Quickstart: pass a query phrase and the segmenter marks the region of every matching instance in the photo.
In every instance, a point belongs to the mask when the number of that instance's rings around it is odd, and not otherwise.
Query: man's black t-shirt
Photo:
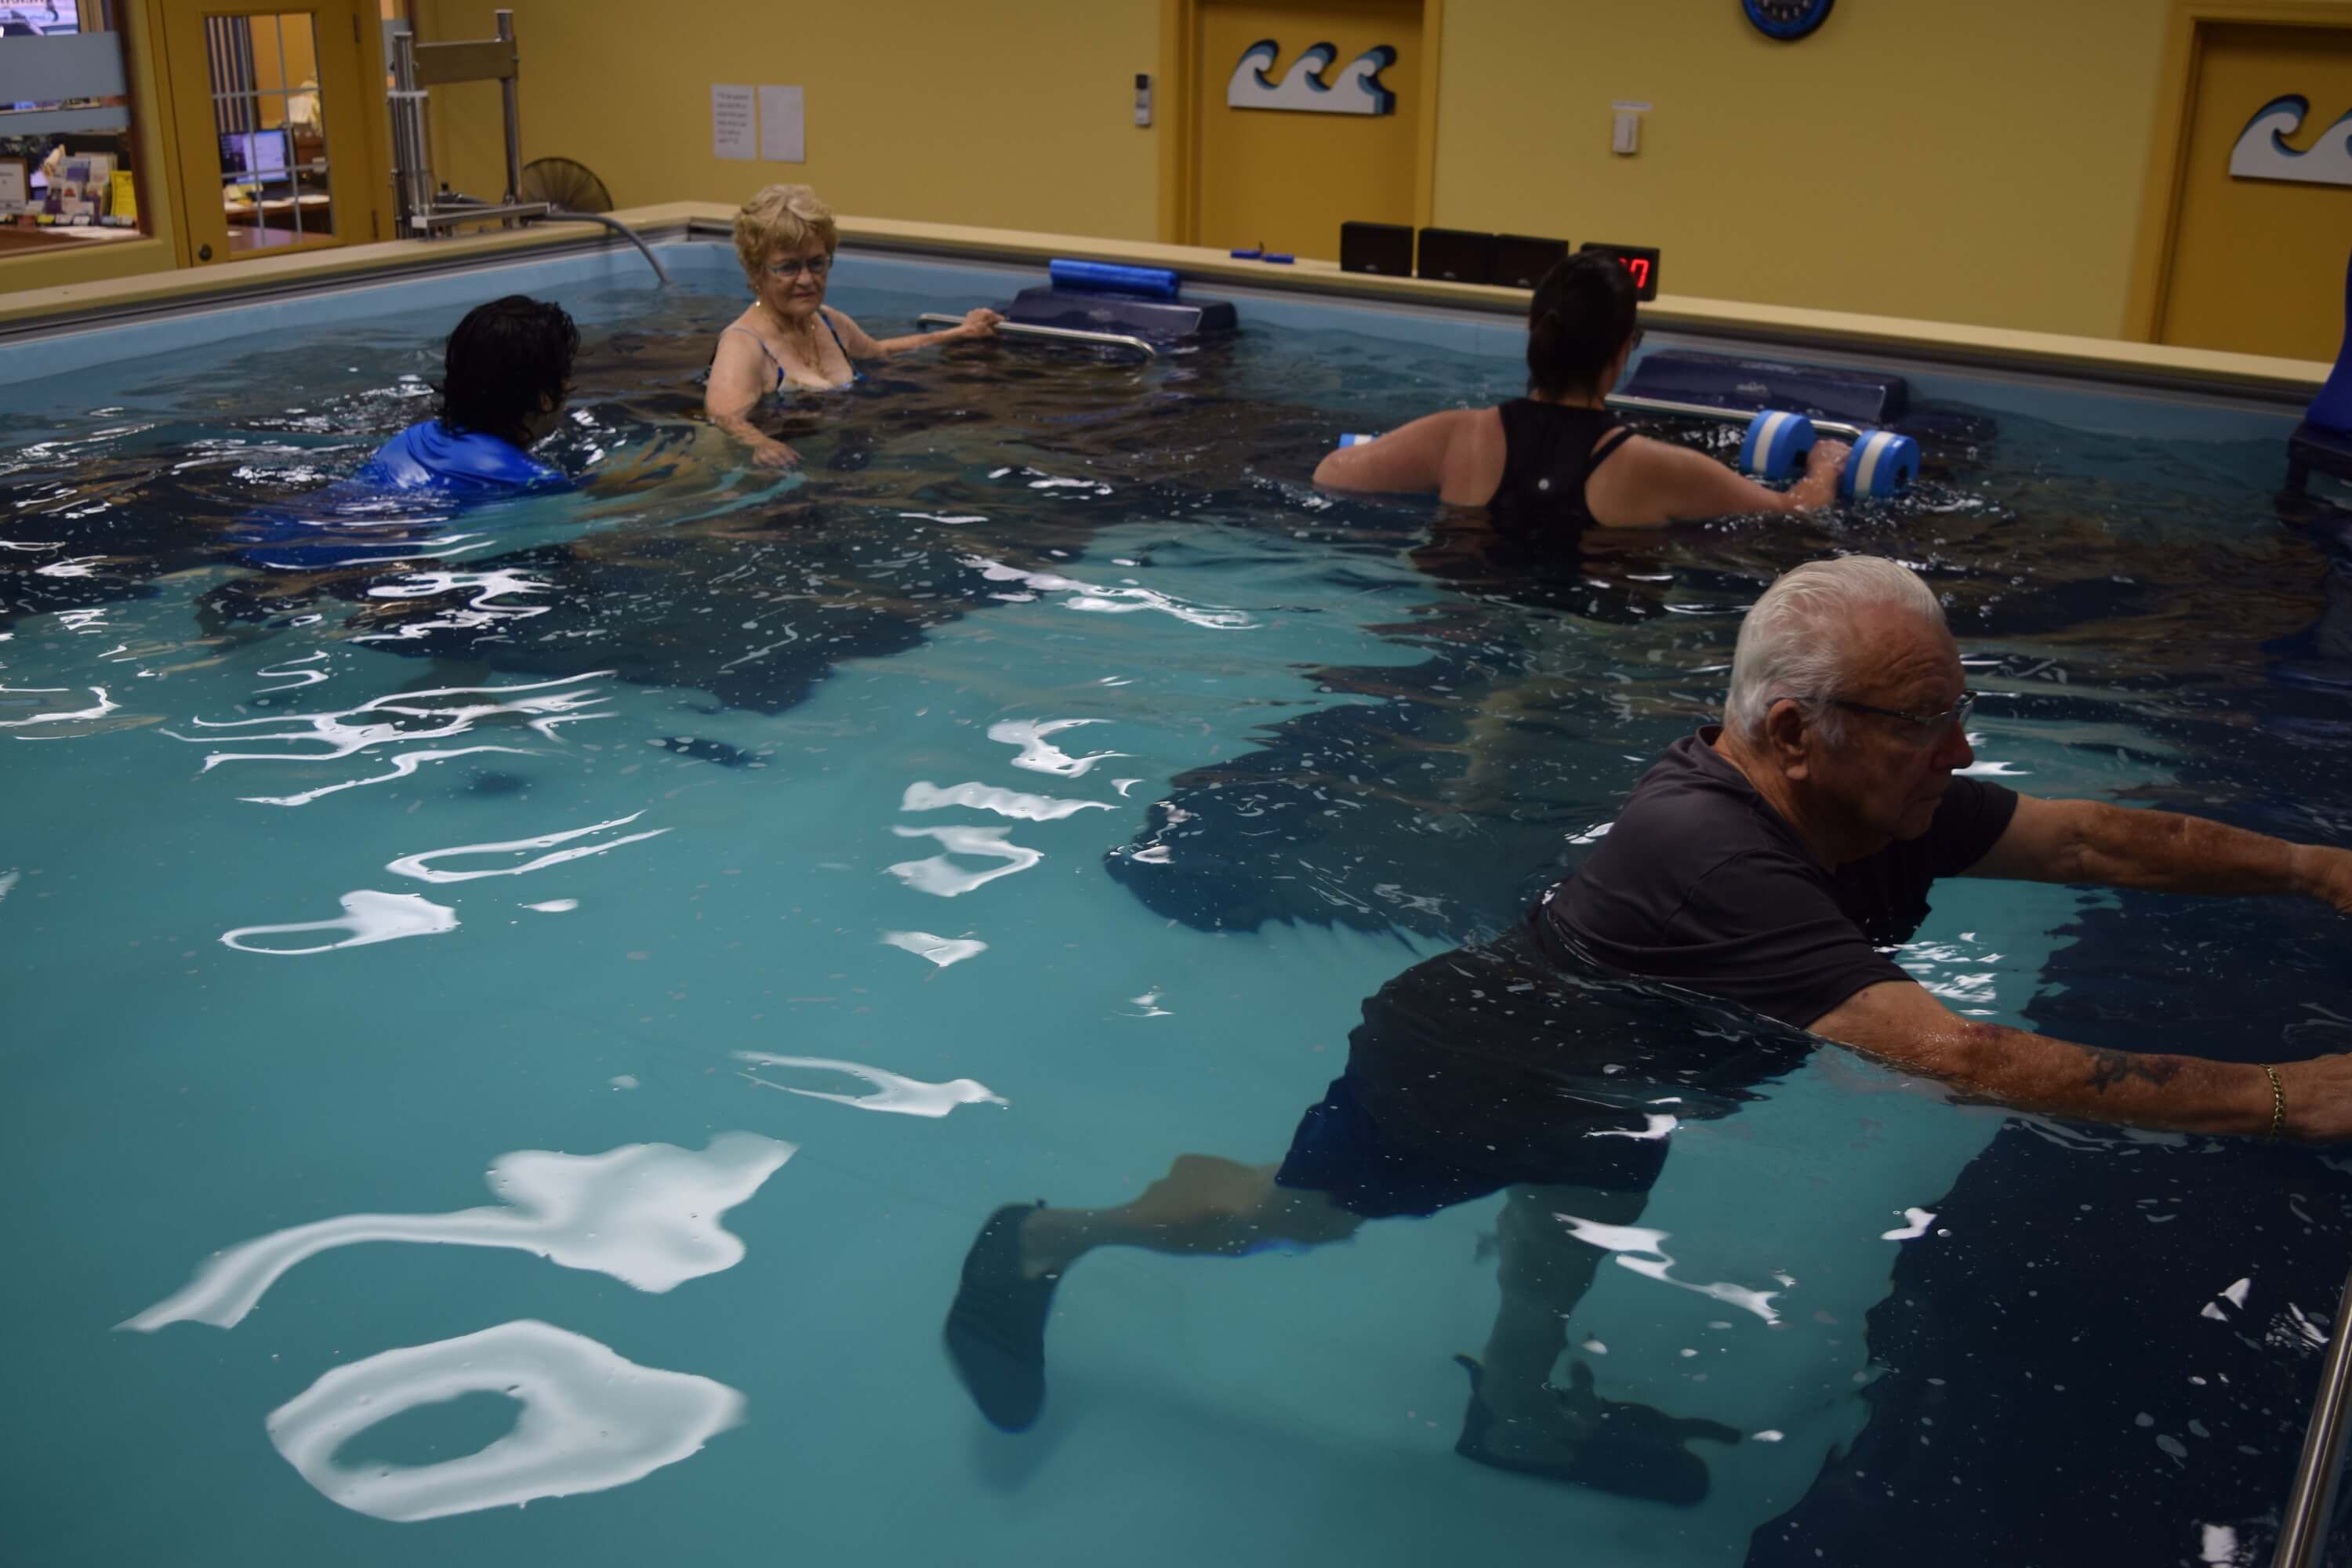
[[[1736,766],[1710,748],[1720,728],[1712,725],[1674,744],[1641,780],[1600,847],[1573,876],[1547,893],[1541,917],[1602,963],[1628,974],[1677,984],[1733,1001],[1787,1024],[1805,1028],[1869,984],[1908,977],[1882,950],[1908,941],[1929,911],[1926,890],[1936,878],[1961,874],[1991,849],[2015,814],[2017,795],[2007,788],[1964,777],[1951,779],[1927,833],[1830,871],[1817,862],[1790,826],[1762,798]]]

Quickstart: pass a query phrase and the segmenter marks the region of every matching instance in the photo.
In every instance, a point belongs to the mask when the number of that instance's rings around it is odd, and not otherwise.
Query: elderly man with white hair
[[[1343,1238],[1370,1218],[1421,1215],[1501,1191],[1501,1309],[1473,1385],[1458,1454],[1499,1468],[1677,1503],[1704,1496],[1708,1473],[1682,1441],[1737,1434],[1597,1396],[1580,1367],[1570,1391],[1549,1386],[1570,1310],[1591,1280],[1598,1249],[1561,1247],[1555,1208],[1620,1226],[1638,1217],[1667,1150],[1637,1110],[1594,1089],[1649,1036],[1687,1059],[1662,1063],[1661,1078],[1735,1096],[1825,1038],[2015,1108],[2147,1128],[2333,1142],[2352,1138],[2352,1055],[2259,1066],[2080,1045],[1954,1015],[1887,956],[1926,920],[1931,884],[1958,875],[2197,893],[2312,896],[2352,914],[2352,851],[2298,845],[2176,814],[2030,797],[1961,773],[1974,762],[1965,726],[1974,700],[1939,604],[1923,580],[1895,562],[1857,556],[1803,564],[1775,582],[1742,623],[1723,721],[1674,743],[1640,780],[1601,845],[1510,933],[1419,963],[1367,1000],[1343,1075],[1306,1115],[1278,1166],[1188,1154],[1130,1204],[1099,1211],[1011,1205],[992,1215],[970,1251],[945,1332],[950,1355],[984,1415],[1008,1431],[1030,1426],[1044,1401],[1044,1330],[1055,1284],[1078,1258],[1104,1245],[1223,1256]],[[1692,1030],[1689,1001],[1661,1028],[1657,1007],[1692,992],[1747,1010]]]

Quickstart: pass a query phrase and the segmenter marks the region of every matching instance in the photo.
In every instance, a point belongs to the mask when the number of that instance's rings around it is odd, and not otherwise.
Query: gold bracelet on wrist
[[[2272,1094],[2272,1114],[2269,1134],[2273,1140],[2283,1137],[2285,1126],[2284,1100],[2282,1079],[2275,1066],[2264,1063],[2263,1068],[2269,1079]]]

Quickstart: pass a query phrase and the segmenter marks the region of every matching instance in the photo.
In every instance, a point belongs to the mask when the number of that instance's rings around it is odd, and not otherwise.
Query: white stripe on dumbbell
[[[1865,436],[1852,459],[1855,465],[1854,477],[1851,489],[1854,495],[1866,497],[1872,495],[1875,470],[1881,457],[1892,444],[1894,437],[1885,431],[1874,431]]]

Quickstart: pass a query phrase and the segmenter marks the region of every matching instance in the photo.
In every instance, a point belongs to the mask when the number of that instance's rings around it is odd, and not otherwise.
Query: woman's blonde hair
[[[776,249],[797,250],[814,238],[829,255],[838,247],[838,232],[833,211],[807,184],[778,184],[761,189],[738,210],[733,227],[735,247],[745,276],[756,287],[768,257]]]

